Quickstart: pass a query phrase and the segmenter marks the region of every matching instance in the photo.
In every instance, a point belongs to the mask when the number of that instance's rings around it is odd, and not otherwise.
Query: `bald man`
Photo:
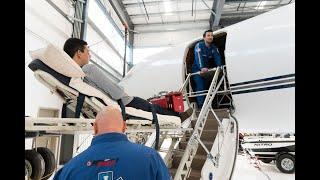
[[[169,172],[158,152],[151,148],[138,144],[133,143],[129,141],[124,133],[126,128],[126,125],[122,118],[121,112],[116,108],[111,106],[107,106],[98,113],[94,125],[94,132],[95,136],[92,141],[90,147],[72,159],[59,170],[54,177],[54,180],[79,180],[77,179],[86,180],[169,180],[170,178]]]

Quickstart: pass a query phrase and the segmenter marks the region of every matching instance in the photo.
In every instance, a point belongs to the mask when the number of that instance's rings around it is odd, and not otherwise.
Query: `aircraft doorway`
[[[216,47],[218,48],[218,52],[220,53],[223,66],[223,71],[224,72],[219,75],[219,79],[222,75],[225,75],[225,79],[223,83],[220,87],[217,94],[212,103],[213,110],[214,109],[223,109],[221,108],[233,109],[232,98],[229,82],[227,76],[227,69],[225,61],[225,52],[224,54],[225,48],[227,32],[221,32],[218,34],[214,34],[213,42]],[[203,39],[192,42],[189,46],[185,53],[184,60],[184,81],[186,80],[189,73],[192,73],[192,66],[194,62],[194,50],[195,46],[198,42],[203,41],[201,40]],[[196,98],[192,94],[196,93],[195,92],[195,83],[192,77],[189,80],[189,84],[186,88],[187,93],[189,94],[188,99],[190,103],[195,102],[196,102]],[[206,78],[206,90],[208,90],[210,85],[211,84],[214,73],[207,73],[202,75]],[[216,66],[214,62],[215,61],[210,61],[208,65],[209,70],[210,69]]]

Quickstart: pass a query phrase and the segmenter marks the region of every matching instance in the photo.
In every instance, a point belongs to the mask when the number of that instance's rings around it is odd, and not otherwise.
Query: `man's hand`
[[[206,73],[208,70],[208,68],[202,68],[200,74]]]

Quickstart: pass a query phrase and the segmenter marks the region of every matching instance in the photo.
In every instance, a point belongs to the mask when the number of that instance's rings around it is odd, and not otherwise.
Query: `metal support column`
[[[75,11],[75,12],[73,20],[73,30],[72,37],[81,39],[85,39],[86,34],[87,18],[88,4],[88,0],[77,0],[74,5]]]
[[[209,22],[210,20],[210,29],[216,29],[219,24],[223,8],[224,4],[225,4],[225,0],[215,0],[212,7],[212,11],[216,12],[214,13],[216,14],[211,14],[210,18]]]
[[[122,1],[120,0],[110,0],[109,2],[115,11],[117,15],[122,23],[122,24],[126,24],[128,26],[129,34],[129,39],[128,44],[127,44],[130,49],[129,53],[126,56],[126,58],[128,65],[127,71],[131,69],[133,65],[133,51],[134,33],[131,31],[135,29],[134,28],[133,23]]]

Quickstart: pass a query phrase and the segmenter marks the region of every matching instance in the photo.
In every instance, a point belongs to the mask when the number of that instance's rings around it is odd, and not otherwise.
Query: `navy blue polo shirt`
[[[170,178],[169,172],[158,152],[151,148],[138,144],[130,142],[127,138],[125,134],[117,133],[107,133],[94,137],[90,147],[72,159],[61,169],[55,174],[54,180],[95,180],[169,180]]]

